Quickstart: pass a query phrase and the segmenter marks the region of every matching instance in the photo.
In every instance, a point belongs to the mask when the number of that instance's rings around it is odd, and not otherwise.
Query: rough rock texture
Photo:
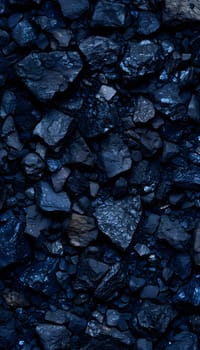
[[[62,192],[56,193],[52,188],[47,182],[42,181],[37,185],[36,190],[36,198],[38,206],[43,210],[49,212],[59,212],[59,211],[69,213],[71,204],[68,195],[64,192]]]
[[[199,0],[195,0],[191,3],[186,0],[177,0],[172,2],[169,0],[165,0],[165,5],[164,9],[163,16],[164,21],[172,21],[177,20],[182,22],[185,21],[189,21],[191,22],[200,20],[200,5],[198,1]]]
[[[69,347],[69,332],[65,326],[61,326],[48,324],[41,324],[36,326],[36,331],[45,350],[51,350],[68,349]]]
[[[88,0],[73,0],[69,2],[67,1],[62,0],[58,0],[59,3],[62,11],[63,15],[64,16],[68,18],[73,20],[78,18],[89,8],[89,4]]]
[[[97,206],[95,213],[100,230],[104,233],[111,239],[113,243],[125,250],[129,245],[131,241],[138,224],[140,220],[141,214],[141,204],[139,196],[135,197],[128,197],[127,199],[119,200],[114,200],[110,198],[104,201],[104,203]]]
[[[66,90],[71,82],[73,82],[81,70],[82,68],[82,63],[79,54],[76,52],[69,52],[55,51],[48,53],[31,53],[18,63],[16,67],[16,71],[18,75],[37,98],[42,101],[47,101],[53,98],[56,92],[62,92]],[[31,66],[31,70],[29,69]]]

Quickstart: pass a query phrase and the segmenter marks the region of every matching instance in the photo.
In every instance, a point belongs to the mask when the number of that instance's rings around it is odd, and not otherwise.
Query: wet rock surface
[[[30,0],[0,0],[0,272],[0,349],[5,350],[114,350],[197,350],[200,346],[199,334],[200,286],[199,268],[200,264],[200,129],[200,87],[199,83],[200,55],[200,7],[198,1],[108,0]]]

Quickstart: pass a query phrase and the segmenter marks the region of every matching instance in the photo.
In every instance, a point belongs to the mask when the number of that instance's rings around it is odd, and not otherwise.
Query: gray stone
[[[30,178],[37,179],[41,178],[45,165],[43,161],[40,157],[40,156],[35,153],[29,153],[23,158],[22,162],[24,169],[26,173]]]
[[[68,1],[64,0],[56,0],[59,2],[63,16],[68,18],[72,20],[79,18],[83,13],[89,9],[89,4],[88,0],[72,0]]]
[[[56,110],[52,110],[43,117],[39,124],[38,123],[34,130],[34,135],[38,135],[40,137],[50,146],[55,146],[59,144],[66,136],[69,132],[72,125],[73,119],[67,115],[61,112]]]
[[[141,77],[157,72],[159,68],[161,60],[161,52],[160,48],[157,44],[152,41],[148,40],[144,40],[140,42],[130,42],[123,58],[120,64],[120,66],[125,76],[130,79],[133,79]]]
[[[137,100],[135,111],[133,117],[134,122],[138,122],[145,123],[154,118],[155,114],[155,110],[153,105],[151,101],[146,98],[142,97],[144,96],[139,96],[139,97]]]
[[[42,215],[38,210],[37,206],[33,205],[31,206],[26,207],[26,226],[24,232],[31,236],[35,237],[35,238],[39,237],[40,234],[42,230],[47,230],[49,227],[51,223],[51,221],[47,218],[43,216]]]
[[[88,166],[93,166],[94,164],[94,158],[92,153],[88,146],[84,140],[80,135],[81,134],[77,134],[73,139],[71,143],[70,143],[65,151],[63,159],[63,164],[82,164]]]
[[[117,62],[119,51],[119,45],[114,41],[106,37],[100,36],[91,36],[81,41],[81,42],[79,46],[80,50],[86,58],[89,64],[92,69],[98,69],[98,70],[104,66],[105,65],[110,65]]]
[[[160,137],[158,132],[154,131],[150,130],[145,130],[147,131],[143,133],[140,139],[140,142],[143,148],[143,152],[145,156],[150,157],[157,153],[158,151],[162,146],[162,141]]]
[[[174,0],[176,1],[165,0],[165,6],[163,12],[163,18],[164,22],[168,22],[172,23],[172,25],[177,22],[177,21],[182,23],[185,22],[190,22],[192,23],[196,21],[200,21],[200,5],[198,0],[193,0],[192,3],[191,3],[186,0]]]
[[[53,325],[45,323],[44,324],[40,324],[36,326],[36,331],[38,335],[43,346],[44,350],[54,350],[69,349],[70,347],[70,333],[65,326]]]
[[[43,210],[49,212],[66,212],[66,213],[70,212],[71,203],[69,198],[67,194],[63,192],[56,193],[48,183],[44,181],[42,181],[37,184],[36,189],[36,201],[38,206]]]
[[[123,142],[119,135],[115,134],[111,134],[113,135],[108,136],[108,138],[102,142],[102,147],[101,154],[102,162],[108,177],[111,178],[130,169],[132,164],[131,156],[128,148]]]
[[[102,97],[108,101],[109,101],[115,96],[116,92],[116,91],[113,87],[105,85],[102,85],[100,89],[98,94],[99,94],[100,97]]]
[[[138,253],[139,256],[145,256],[150,254],[150,248],[149,250],[148,246],[145,245],[140,243],[138,243],[134,246],[134,250]]]
[[[70,222],[69,226],[67,230],[67,234],[70,239],[70,243],[74,246],[79,247],[85,247],[89,245],[92,241],[96,240],[98,233],[94,218],[87,216],[81,215],[74,213],[73,212]]]
[[[171,321],[175,318],[176,314],[176,313],[169,304],[163,305],[158,305],[151,302],[144,302],[141,307],[137,314],[138,323],[140,327],[141,327],[147,331],[158,334],[164,334],[167,329]]]
[[[98,223],[99,229],[111,239],[113,243],[125,250],[129,245],[131,241],[133,236],[141,217],[142,212],[141,207],[140,196],[135,197],[129,197],[124,199],[118,200],[114,200],[110,198],[106,200],[100,205],[96,208],[95,215]]]
[[[107,27],[120,27],[124,26],[125,22],[125,16],[126,14],[124,5],[120,3],[112,3],[108,1],[102,0],[100,0],[95,7],[94,13],[92,17],[92,25],[94,26]]]
[[[69,52],[57,51],[53,51],[49,53],[42,52],[40,53],[33,52],[17,63],[16,68],[17,75],[19,76],[26,85],[38,99],[45,102],[53,98],[56,92],[63,92],[68,88],[69,84],[73,82],[78,75],[82,68],[82,63],[79,55],[77,52],[67,51]]]
[[[119,263],[116,263],[116,264],[111,267],[113,268],[111,268],[97,287],[95,291],[95,297],[102,300],[107,301],[111,300],[115,297],[119,290],[123,288],[125,284],[126,280],[126,273],[125,269],[123,265]]]
[[[158,233],[157,234],[159,239],[165,241],[170,244],[170,245],[176,249],[185,249],[185,247],[188,243],[190,238],[190,236],[183,228],[178,220],[174,220],[172,221],[169,216],[165,215],[162,215],[158,229]]]

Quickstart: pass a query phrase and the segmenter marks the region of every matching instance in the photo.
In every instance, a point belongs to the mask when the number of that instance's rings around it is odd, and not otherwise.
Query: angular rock
[[[140,12],[138,19],[138,26],[137,30],[138,34],[147,36],[153,34],[151,33],[155,33],[160,27],[160,22],[157,15],[152,12],[147,11],[145,12]]]
[[[7,310],[5,310],[1,305],[0,312],[0,347],[3,349],[10,349],[13,347],[15,347],[17,338],[16,328],[16,324],[15,320],[14,315],[13,313]]]
[[[105,85],[102,85],[100,89],[98,94],[102,97],[108,101],[109,101],[115,96],[116,92],[116,91],[113,87]]]
[[[199,221],[194,231],[194,261],[197,266],[199,266],[200,264],[200,224]]]
[[[46,230],[50,227],[51,221],[47,218],[43,216],[42,215],[38,210],[37,206],[33,205],[32,206],[26,207],[26,226],[24,232],[31,236],[35,237],[35,238],[39,237],[40,234],[42,230]]]
[[[79,247],[85,247],[89,245],[92,241],[96,240],[98,233],[96,225],[94,220],[92,217],[81,215],[74,213],[73,212],[69,226],[67,230],[67,235],[68,235],[70,239],[70,243],[74,246]]]
[[[141,338],[137,340],[136,345],[136,350],[153,350],[152,343],[152,342],[147,340],[143,338]]]
[[[126,13],[124,4],[118,3],[112,3],[108,1],[102,0],[101,0],[96,4],[95,8],[94,13],[92,17],[92,25],[96,27],[123,27],[125,23],[125,17]]]
[[[176,255],[174,259],[172,260],[173,262],[171,265],[171,270],[175,272],[182,280],[186,280],[187,279],[191,276],[192,270],[192,262],[191,258],[189,254],[183,252]]]
[[[70,144],[65,151],[63,159],[63,164],[82,164],[88,166],[93,166],[94,164],[94,158],[91,151],[86,143],[82,137],[78,134],[76,136]]]
[[[85,290],[92,289],[96,288],[99,282],[102,278],[107,273],[109,269],[108,265],[97,260],[90,258],[91,259],[86,259],[82,260],[80,266],[79,266],[76,280],[74,284],[74,288],[77,290]]]
[[[162,146],[162,141],[159,135],[160,134],[155,131],[147,130],[147,131],[143,133],[140,139],[140,142],[143,148],[143,152],[145,156],[150,157],[157,153],[157,152]]]
[[[188,106],[188,114],[191,119],[197,122],[200,122],[200,102],[198,97],[194,95],[192,95],[191,99]]]
[[[177,21],[182,23],[186,22],[190,22],[192,23],[196,21],[200,21],[200,5],[198,0],[193,0],[192,3],[191,3],[186,0],[177,0],[172,2],[169,0],[165,0],[165,5],[163,13],[163,18],[164,22],[166,22],[170,21],[172,24],[177,22]]]
[[[56,110],[52,110],[43,117],[39,124],[38,123],[34,130],[34,135],[38,135],[40,137],[50,146],[54,146],[58,145],[58,143],[64,139],[69,132],[72,125],[73,119],[67,115],[61,112]]]
[[[29,153],[23,158],[22,162],[25,171],[28,176],[33,179],[38,179],[42,176],[45,165],[43,161],[40,157],[40,156],[35,153]]]
[[[162,161],[165,162],[169,161],[170,159],[174,157],[180,153],[179,147],[175,144],[170,142],[164,142],[163,144],[163,148]]]
[[[106,313],[106,322],[108,326],[117,326],[118,323],[120,319],[120,314],[117,310],[113,309],[108,309]]]
[[[31,265],[25,268],[25,269],[20,275],[19,279],[23,286],[29,287],[35,291],[43,293],[47,295],[48,296],[50,296],[58,291],[58,284],[57,284],[55,275],[58,263],[58,260],[53,258],[47,257],[46,261],[32,263]]]
[[[161,61],[161,52],[160,48],[157,44],[152,41],[148,40],[144,40],[140,42],[133,42],[129,43],[128,47],[122,60],[120,64],[124,76],[129,79],[134,79],[149,75],[158,71]]]
[[[195,166],[191,166],[190,164],[190,168],[179,168],[178,170],[174,171],[173,181],[175,186],[181,188],[189,190],[199,190],[200,188],[200,177],[199,168]]]
[[[65,326],[55,325],[53,325],[46,323],[42,324],[40,324],[36,326],[36,332],[38,335],[43,346],[44,350],[52,350],[69,349],[70,345],[70,333]]]
[[[12,211],[7,211],[0,216],[0,269],[4,268],[12,264],[15,264],[21,262],[26,259],[30,257],[30,250],[28,242],[25,237],[23,233],[23,223],[16,217]]]
[[[106,200],[96,208],[95,214],[98,224],[99,229],[110,238],[112,242],[121,248],[124,249],[128,248],[141,217],[142,212],[140,199],[139,195],[135,197],[129,197],[124,199],[118,200],[114,200],[110,198]]]
[[[170,323],[174,318],[176,315],[176,313],[169,304],[163,305],[158,305],[148,301],[143,303],[140,309],[137,314],[138,323],[140,327],[141,327],[145,330],[153,333],[164,334],[167,329]]]
[[[95,100],[90,104],[86,106],[84,111],[81,116],[79,122],[79,127],[80,133],[83,133],[84,137],[87,138],[91,138],[108,133],[111,130],[116,127],[118,119],[118,114],[116,109],[115,106],[113,106],[109,105],[107,101],[103,101]]]
[[[81,15],[89,9],[89,4],[88,0],[72,0],[68,1],[62,0],[56,0],[59,2],[63,16],[68,18],[72,20],[79,18]]]
[[[38,206],[43,210],[47,212],[66,212],[66,213],[70,212],[71,203],[69,198],[67,194],[63,192],[56,193],[48,183],[44,181],[41,181],[37,184],[36,189],[36,201]]]
[[[196,308],[199,310],[200,306],[200,282],[198,278],[194,277],[188,282],[188,283],[180,287],[175,295],[173,299],[174,303],[185,308],[187,307],[190,311],[191,309],[191,307]]]
[[[116,328],[113,327],[113,328],[108,327],[99,323],[95,320],[90,320],[92,321],[89,321],[87,326],[86,333],[92,337],[97,337],[101,336],[102,337],[103,335],[108,336],[115,339],[119,342],[125,345],[132,345],[134,341],[134,339],[130,332],[129,331],[121,332]]]
[[[10,307],[15,309],[19,307],[26,307],[30,305],[26,297],[22,292],[18,292],[14,290],[5,289],[3,293],[3,297],[7,305],[11,306]]]
[[[66,52],[58,51],[53,51],[49,53],[39,53],[33,52],[17,63],[16,68],[17,75],[20,77],[25,84],[32,92],[38,99],[44,102],[49,100],[54,97],[55,93],[64,91],[68,88],[69,84],[73,82],[78,75],[82,68],[82,63],[79,54],[76,52],[70,51]]]
[[[125,345],[107,336],[100,336],[102,337],[92,338],[88,345],[87,345],[80,349],[83,350],[94,350],[94,349],[98,350],[102,350],[102,348],[105,350],[114,350],[112,349],[119,350],[125,350],[124,345],[125,347]]]
[[[183,228],[178,220],[174,220],[172,221],[169,216],[165,215],[162,215],[158,229],[157,235],[160,240],[163,240],[170,244],[173,248],[178,249],[185,249],[185,247],[188,243],[191,237]]]
[[[111,134],[107,139],[103,141],[102,146],[101,154],[102,162],[108,177],[111,178],[130,169],[132,164],[131,156],[128,148],[123,142],[119,135],[115,134]]]
[[[154,95],[156,103],[155,105],[157,110],[169,117],[172,121],[175,120],[184,120],[186,112],[186,107],[185,109],[184,103],[181,97],[180,96],[180,91],[178,85],[173,83],[169,83],[164,85],[160,88],[156,90],[155,91]]]
[[[107,301],[112,300],[115,296],[118,291],[123,288],[126,280],[126,273],[125,269],[123,265],[119,263],[115,263],[112,267],[97,287],[95,291],[95,297],[102,300]]]
[[[108,65],[112,65],[112,64],[117,62],[119,51],[119,44],[114,41],[106,37],[100,36],[91,36],[81,41],[81,42],[79,46],[80,51],[82,52],[91,68],[95,70],[98,69],[98,70],[102,68],[103,66]]]
[[[60,309],[58,309],[54,311],[47,311],[45,315],[45,319],[46,321],[60,325],[62,325],[69,321],[69,319],[70,317],[68,312]]]
[[[62,167],[61,169],[51,175],[51,179],[55,192],[60,192],[62,191],[66,181],[70,174],[70,169],[66,167]]]
[[[146,98],[142,97],[144,96],[139,96],[139,97],[137,100],[136,106],[133,117],[133,121],[136,122],[145,123],[154,118],[155,114],[155,110],[153,105],[151,101]]]
[[[186,331],[182,331],[174,336],[171,340],[170,338],[170,346],[169,344],[166,348],[166,350],[198,350],[198,339],[196,334]]]
[[[22,47],[26,46],[30,44],[36,39],[36,35],[33,27],[30,23],[30,22],[25,19],[23,19],[23,20],[17,23],[17,24],[12,31],[12,35],[17,44]]]

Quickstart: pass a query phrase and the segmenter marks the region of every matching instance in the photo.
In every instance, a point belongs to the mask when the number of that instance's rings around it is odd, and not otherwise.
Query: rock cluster
[[[200,259],[200,84],[198,79],[200,67],[200,1],[140,0],[0,0],[0,249],[0,350],[65,350],[198,350],[200,346],[199,334],[200,320],[200,277],[199,273]]]

